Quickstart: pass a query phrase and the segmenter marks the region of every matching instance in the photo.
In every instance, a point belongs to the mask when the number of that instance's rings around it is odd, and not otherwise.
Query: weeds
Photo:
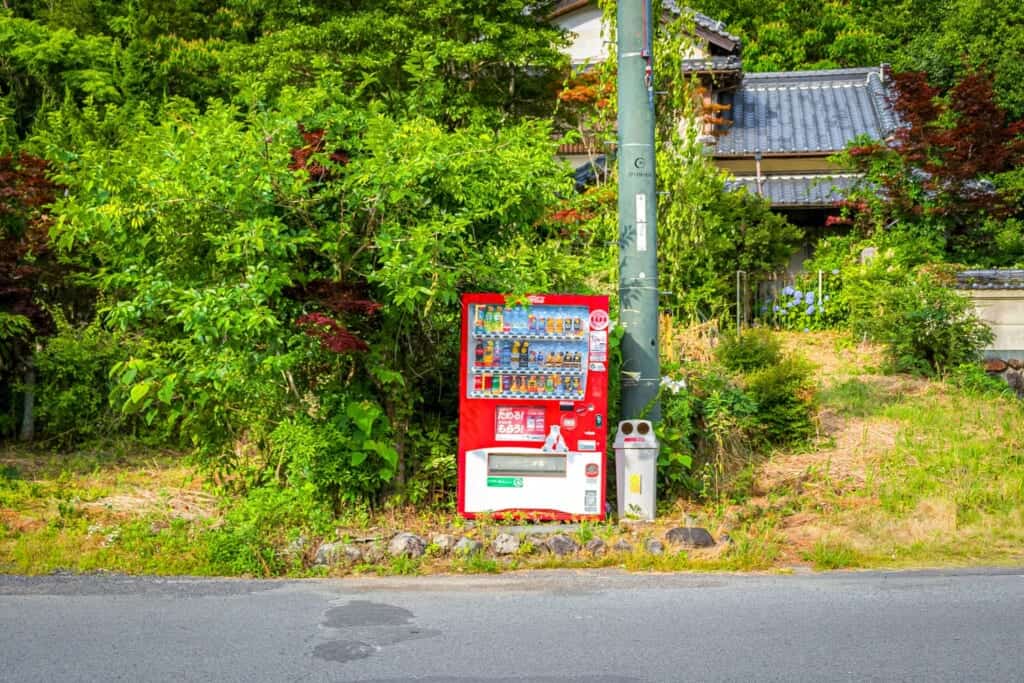
[[[483,550],[470,553],[462,554],[453,562],[453,568],[457,571],[465,573],[498,573],[500,570],[498,562],[495,559],[487,557]]]
[[[823,538],[816,542],[811,551],[804,553],[804,559],[812,563],[814,569],[819,571],[828,570],[842,569],[860,566],[861,562],[859,553],[847,543],[840,540]]]

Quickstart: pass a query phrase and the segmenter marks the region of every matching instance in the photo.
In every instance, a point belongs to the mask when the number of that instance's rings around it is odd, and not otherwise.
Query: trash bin
[[[629,519],[654,520],[656,513],[656,480],[659,445],[651,422],[644,420],[627,420],[620,422],[613,445],[616,463],[616,484],[619,519]]]

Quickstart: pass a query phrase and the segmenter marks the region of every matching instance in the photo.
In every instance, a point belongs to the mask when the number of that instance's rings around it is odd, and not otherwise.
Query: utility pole
[[[655,20],[652,16],[651,0],[619,0],[617,9],[618,91],[619,244],[620,320],[625,329],[622,345],[621,410],[623,418],[638,418],[649,406],[648,417],[655,420],[660,419],[660,410],[655,401],[659,388],[657,233],[656,229],[657,201],[655,167],[655,120],[652,43]]]

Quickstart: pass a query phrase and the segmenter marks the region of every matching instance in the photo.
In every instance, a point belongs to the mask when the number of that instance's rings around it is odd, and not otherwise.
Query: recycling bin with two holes
[[[660,447],[651,422],[646,420],[625,420],[620,422],[613,444],[616,467],[616,485],[619,519],[654,520],[656,515],[656,485],[657,463]]]

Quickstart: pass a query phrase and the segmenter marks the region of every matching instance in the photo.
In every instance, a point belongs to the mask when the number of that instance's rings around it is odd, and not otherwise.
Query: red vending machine
[[[533,519],[601,518],[605,517],[608,343],[609,323],[607,296],[539,295],[515,299],[499,294],[467,294],[462,297],[462,335],[458,477],[458,510],[465,518],[487,513],[499,518],[515,515]]]

